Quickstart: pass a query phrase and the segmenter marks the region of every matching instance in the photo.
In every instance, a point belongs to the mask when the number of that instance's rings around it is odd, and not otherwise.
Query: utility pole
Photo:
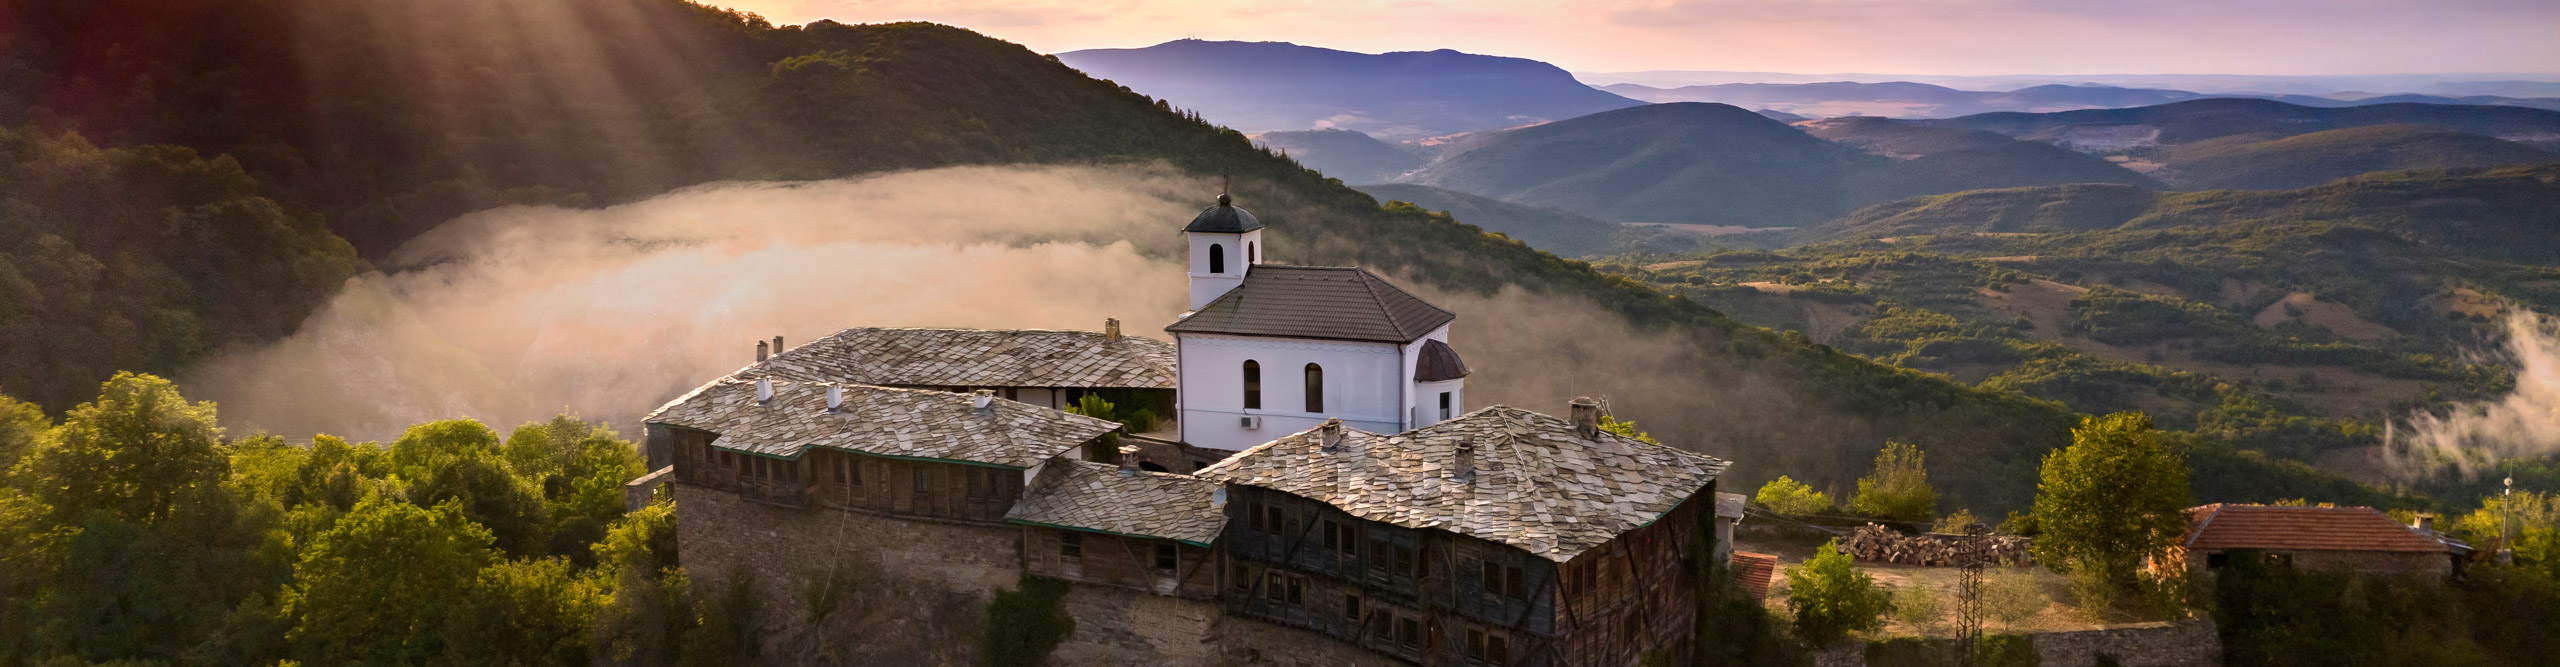
[[[1959,545],[1956,559],[1962,574],[1957,595],[1957,611],[1959,626],[1959,643],[1964,656],[1964,665],[1979,665],[1981,661],[1981,640],[1983,623],[1982,594],[1984,570],[1989,560],[1987,527],[1979,522],[1966,525],[1963,530],[1965,538]]]

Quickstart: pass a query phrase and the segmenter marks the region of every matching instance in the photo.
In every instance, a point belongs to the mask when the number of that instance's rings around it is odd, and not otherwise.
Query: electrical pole
[[[1983,571],[1989,560],[1987,526],[1977,522],[1964,526],[1965,539],[1960,543],[1956,559],[1962,573],[1957,598],[1959,641],[1966,665],[1979,665],[1983,620],[1982,599]]]

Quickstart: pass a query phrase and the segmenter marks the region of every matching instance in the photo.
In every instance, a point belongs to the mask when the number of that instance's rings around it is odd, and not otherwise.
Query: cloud
[[[2387,431],[2384,453],[2386,461],[2404,476],[2425,477],[2452,471],[2471,479],[2507,460],[2545,457],[2560,453],[2560,320],[2517,308],[2506,320],[2506,345],[2501,359],[2475,359],[2475,363],[2512,363],[2515,368],[2514,389],[2506,396],[2493,400],[2454,405],[2444,413],[2416,411]]]

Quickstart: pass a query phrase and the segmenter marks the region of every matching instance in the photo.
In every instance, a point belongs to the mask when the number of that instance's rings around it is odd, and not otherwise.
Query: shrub
[[[2040,615],[2052,602],[2042,591],[2032,570],[2024,568],[2000,568],[1986,575],[1983,581],[1982,604],[1985,613],[2004,627],[2014,629]]]
[[[1018,589],[998,591],[988,608],[988,622],[982,641],[983,657],[988,665],[999,667],[1032,667],[1044,663],[1049,654],[1072,634],[1076,622],[1064,609],[1064,598],[1070,588],[1066,581],[1041,577],[1024,577]]]
[[[1929,486],[1921,450],[1915,446],[1890,442],[1876,457],[1874,474],[1859,480],[1857,495],[1851,499],[1851,510],[1867,515],[1914,523],[1927,523],[1936,516],[1937,492]]]
[[[1787,569],[1788,603],[1793,614],[1792,631],[1797,638],[1812,646],[1822,646],[1838,641],[1853,632],[1868,632],[1882,628],[1885,615],[1893,609],[1891,593],[1875,583],[1870,576],[1856,569],[1835,540],[1823,545],[1807,564]]]
[[[1947,610],[1941,595],[1933,589],[1916,583],[1908,587],[1895,590],[1892,597],[1894,618],[1922,635],[1935,635],[1948,624]]]
[[[1777,513],[1791,515],[1808,515],[1830,509],[1835,505],[1828,496],[1784,475],[1766,484],[1756,493],[1755,501]]]

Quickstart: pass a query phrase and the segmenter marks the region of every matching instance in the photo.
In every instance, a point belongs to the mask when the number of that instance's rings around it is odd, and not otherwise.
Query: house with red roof
[[[2421,518],[2416,525],[2403,524],[2372,508],[2214,504],[2188,509],[2189,527],[2182,544],[2188,570],[2213,570],[2227,565],[2236,552],[2248,551],[2272,562],[2307,568],[2379,572],[2431,573],[2450,577],[2459,559],[2472,550],[2468,545],[2432,530],[2431,518]]]

